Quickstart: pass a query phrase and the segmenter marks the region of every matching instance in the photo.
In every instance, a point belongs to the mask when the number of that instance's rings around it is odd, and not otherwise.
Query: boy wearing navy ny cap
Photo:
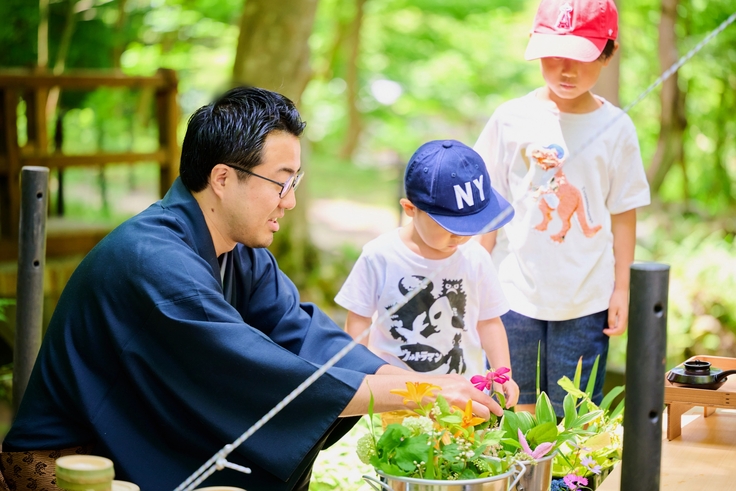
[[[510,204],[493,189],[484,161],[475,151],[457,140],[430,141],[416,150],[407,167],[404,180],[406,196],[400,203],[411,222],[368,243],[335,300],[348,311],[346,330],[355,338],[374,323],[368,339],[361,341],[390,364],[427,374],[459,374],[468,378],[486,371],[485,356],[492,368],[511,367],[505,328],[499,317],[509,310],[495,270],[488,254],[477,241],[470,241],[472,236],[498,229],[510,220],[514,213]],[[512,378],[503,385],[508,407],[515,405],[518,398],[518,387]],[[418,287],[418,292],[389,317],[385,312],[404,301],[404,297]]]

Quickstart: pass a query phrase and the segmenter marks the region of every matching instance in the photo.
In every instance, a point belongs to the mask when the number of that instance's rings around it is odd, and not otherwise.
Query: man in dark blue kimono
[[[143,491],[173,490],[221,448],[236,439],[352,339],[314,305],[300,303],[298,292],[267,250],[286,210],[295,207],[294,189],[301,179],[299,139],[304,125],[291,101],[278,94],[256,88],[237,88],[199,110],[190,119],[182,150],[180,176],[163,199],[115,229],[86,256],[69,281],[54,313],[16,419],[3,444],[2,471],[10,489],[27,489],[20,472],[22,451],[54,457],[78,447],[113,460],[117,478],[137,483]],[[388,366],[360,345],[356,347],[230,455],[229,461],[251,468],[251,475],[229,470],[215,472],[204,484],[227,484],[253,490],[307,490],[313,462],[319,450],[338,440],[367,410],[370,390],[375,396],[377,412],[401,408],[402,398],[388,392],[410,380],[428,381],[443,387],[443,394],[459,406],[472,397],[477,414],[501,413],[499,406],[459,376],[425,377]]]

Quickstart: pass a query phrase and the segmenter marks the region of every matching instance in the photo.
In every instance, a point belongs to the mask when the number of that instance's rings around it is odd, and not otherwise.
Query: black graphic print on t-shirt
[[[436,297],[433,293],[434,286],[431,281],[392,315],[390,333],[394,339],[402,341],[400,359],[416,372],[427,372],[436,370],[446,364],[446,373],[465,373],[466,367],[462,345],[463,333],[466,329],[464,319],[466,303],[466,295],[463,289],[462,280],[443,279],[441,292]],[[401,279],[398,284],[399,292],[405,296],[420,286],[425,277],[413,275]],[[393,305],[385,308],[391,309]]]

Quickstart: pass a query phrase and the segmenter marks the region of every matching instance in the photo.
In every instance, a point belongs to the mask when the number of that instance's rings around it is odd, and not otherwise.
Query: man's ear
[[[233,179],[230,167],[223,164],[217,164],[212,168],[209,179],[209,184],[215,194],[220,197],[223,195],[225,186],[229,179]]]
[[[407,216],[412,218],[415,216],[416,208],[416,207],[412,202],[405,198],[401,198],[403,199],[400,199],[400,204],[404,211]]]

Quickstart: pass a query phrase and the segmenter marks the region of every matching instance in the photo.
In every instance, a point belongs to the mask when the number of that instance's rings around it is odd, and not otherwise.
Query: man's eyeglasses
[[[291,189],[296,190],[305,172],[300,172],[291,176],[283,183],[257,174],[233,164],[225,163],[225,165],[251,175],[265,180],[281,186],[281,191],[279,192],[279,196],[282,200],[288,194]]]

